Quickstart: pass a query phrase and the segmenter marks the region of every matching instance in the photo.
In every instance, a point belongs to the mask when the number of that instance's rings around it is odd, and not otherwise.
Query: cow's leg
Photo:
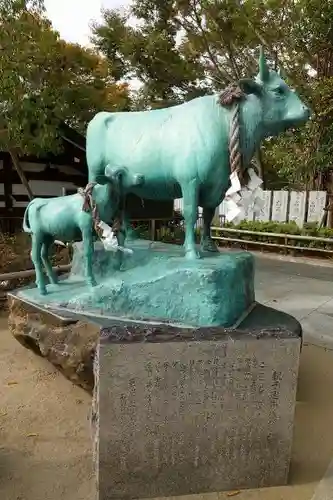
[[[47,293],[45,276],[43,272],[42,263],[41,252],[44,241],[43,240],[43,235],[39,233],[34,233],[36,234],[32,234],[32,239],[31,258],[34,265],[35,270],[36,274],[36,278],[35,282],[37,287],[39,290],[41,295],[46,295]]]
[[[198,211],[197,212],[198,194],[198,190],[196,181],[191,181],[186,184],[182,185],[183,203],[183,211],[185,222],[185,239],[184,246],[187,258],[192,260],[195,259],[200,258],[200,254],[196,250],[196,246],[194,229],[196,224]]]
[[[86,269],[86,275],[87,283],[91,286],[96,286],[96,281],[93,274],[93,255],[94,251],[93,236],[93,230],[92,226],[88,226],[90,227],[85,227],[82,231],[83,246],[84,250],[84,254]]]
[[[214,252],[218,252],[218,248],[216,244],[212,239],[210,233],[210,229],[215,212],[216,209],[214,208],[203,207],[203,226],[201,240],[201,249],[204,251]]]
[[[125,246],[126,234],[126,222],[124,218],[123,220],[120,228],[117,232],[117,238],[118,246],[124,247]],[[123,262],[123,258],[124,256],[122,251],[118,249],[117,254],[117,267],[119,270]]]
[[[126,235],[126,239],[135,239],[136,235],[131,226],[130,220],[127,214],[125,212],[124,219],[124,228]]]
[[[50,249],[52,245],[53,241],[53,239],[49,236],[45,236],[41,251],[41,257],[47,274],[49,279],[50,283],[55,284],[59,283],[58,282],[58,278],[57,274],[53,271],[51,262],[49,256]]]

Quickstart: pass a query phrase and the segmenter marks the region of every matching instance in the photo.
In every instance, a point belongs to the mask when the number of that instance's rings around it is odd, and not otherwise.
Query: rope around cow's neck
[[[232,111],[229,140],[229,157],[231,174],[232,173],[236,172],[241,183],[245,183],[245,172],[242,166],[242,157],[240,149],[240,122],[239,118],[240,114],[240,101],[246,96],[237,83],[233,83],[226,88],[220,95],[219,101],[222,106],[229,106],[234,105]]]
[[[87,184],[88,185],[84,188],[79,188],[77,192],[83,196],[83,201],[82,210],[86,212],[92,211],[91,212],[95,230],[97,230],[99,222],[100,222],[100,218],[97,206],[94,200],[92,195],[93,189],[97,183],[95,182],[91,182]]]

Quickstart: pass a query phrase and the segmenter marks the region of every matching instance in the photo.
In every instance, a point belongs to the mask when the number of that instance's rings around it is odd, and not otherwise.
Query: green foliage
[[[8,0],[0,0],[0,56],[1,136],[2,146],[20,149],[25,152],[38,154],[47,151],[57,152],[60,145],[58,134],[59,122],[63,120],[77,127],[82,131],[95,112],[104,109],[123,109],[128,107],[128,90],[126,86],[117,86],[111,76],[107,62],[95,53],[79,46],[66,43],[60,39],[58,33],[52,30],[50,23],[44,14],[42,1]]]
[[[234,228],[238,229],[251,231],[272,233],[281,234],[303,234],[301,228],[295,223],[291,222],[281,223],[273,221],[261,222],[263,221],[247,221],[245,220],[236,225],[231,223],[226,223],[224,227]]]
[[[185,58],[177,46],[177,30],[170,20],[172,13],[172,7],[169,1],[163,2],[148,1],[144,2],[135,2],[131,11],[127,15],[116,10],[108,10],[104,12],[103,24],[94,26],[93,43],[107,57],[110,62],[112,74],[117,79],[132,77],[139,79],[144,85],[137,94],[136,104],[138,108],[167,106],[204,93],[206,89],[200,89],[197,85],[197,80],[203,80],[204,74],[201,66],[191,55]],[[133,27],[128,24],[129,18],[133,14],[143,22],[139,27]]]
[[[238,224],[226,223],[224,227],[227,227],[245,230],[261,232],[266,232],[278,234],[301,235],[316,237],[322,237],[333,238],[333,229],[324,227],[319,228],[317,223],[305,223],[301,229],[295,222],[257,221],[248,221],[244,220]]]
[[[218,90],[239,77],[253,75],[257,72],[258,45],[264,45],[272,67],[278,64],[289,84],[293,86],[310,105],[313,111],[313,119],[306,127],[265,143],[262,157],[268,184],[276,188],[288,185],[304,189],[329,188],[329,173],[333,147],[333,82],[333,2],[329,0],[240,0],[134,0],[126,16],[114,10],[105,11],[103,22],[94,29],[94,42],[117,72],[116,78],[134,76],[144,84],[136,96],[136,108],[147,108],[174,104],[201,94]],[[132,15],[139,21],[135,28],[129,24]]]

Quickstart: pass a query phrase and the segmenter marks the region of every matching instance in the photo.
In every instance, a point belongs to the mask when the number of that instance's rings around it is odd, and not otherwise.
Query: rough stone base
[[[93,365],[93,360],[100,329],[97,325],[73,321],[66,322],[58,320],[51,314],[44,313],[14,297],[9,295],[9,317],[8,322],[10,331],[21,344],[47,359],[74,383],[91,392],[94,386]]]
[[[165,497],[242,488],[253,488],[286,484],[290,466],[295,403],[301,339],[298,332],[286,330],[227,331],[217,328],[195,330],[174,328],[166,325],[158,327],[143,325],[110,328],[104,331],[99,346],[99,355],[96,361],[95,409],[98,413],[95,423],[95,462],[98,479],[100,500]]]

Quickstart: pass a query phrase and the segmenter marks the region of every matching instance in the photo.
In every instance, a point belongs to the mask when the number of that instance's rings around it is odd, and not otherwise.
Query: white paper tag
[[[115,252],[119,250],[123,252],[129,254],[133,254],[133,250],[128,248],[123,247],[118,245],[118,241],[111,227],[107,224],[102,221],[100,221],[98,225],[102,230],[103,231],[101,239],[103,245],[105,249],[106,250]]]
[[[230,179],[231,185],[227,192],[226,191],[226,196],[233,196],[231,195],[238,193],[241,189],[241,185],[238,176],[237,172],[233,172],[230,176]]]
[[[241,220],[244,219],[246,211],[251,207],[256,214],[260,212],[264,205],[264,200],[263,191],[260,186],[263,182],[251,167],[248,171],[250,179],[247,186],[242,187],[239,180],[237,173],[233,172],[230,176],[231,185],[227,192],[224,200],[226,212],[225,215],[227,221],[230,222],[232,221],[236,223]]]
[[[264,180],[260,179],[254,170],[255,169],[250,168],[248,171],[250,179],[248,183],[247,187],[250,191],[254,191],[259,187],[262,185],[263,181]]]
[[[231,196],[230,198],[226,199],[225,202],[226,213],[225,214],[226,220],[229,222],[233,221],[241,212],[241,210],[235,201]]]

